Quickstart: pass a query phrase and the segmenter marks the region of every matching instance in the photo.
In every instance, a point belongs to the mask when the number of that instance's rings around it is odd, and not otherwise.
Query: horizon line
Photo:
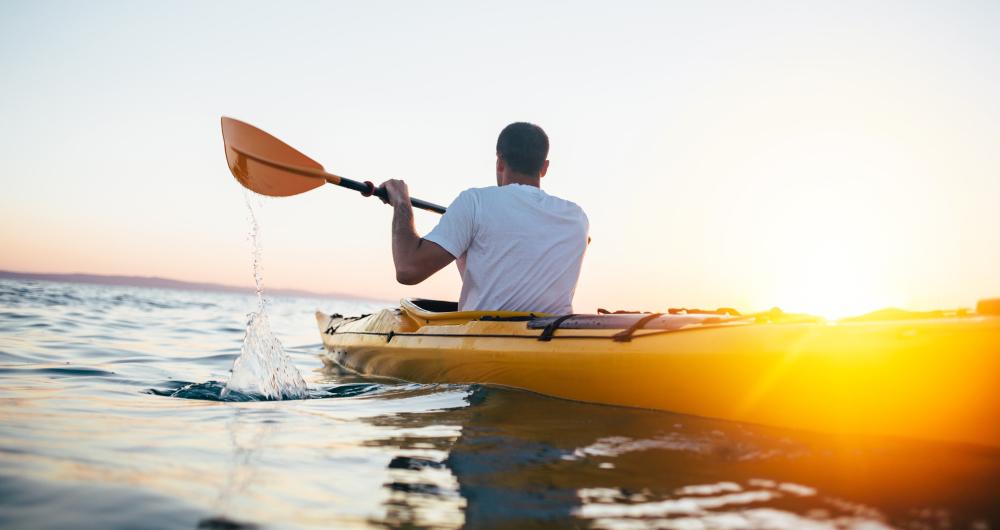
[[[208,282],[189,281],[157,276],[101,274],[78,272],[62,273],[25,272],[0,269],[0,279],[12,279],[78,283],[172,289],[176,290],[256,293],[255,287]],[[275,287],[261,289],[266,294],[292,296],[343,298],[365,301],[389,302],[381,299],[340,292],[320,292],[303,289]]]

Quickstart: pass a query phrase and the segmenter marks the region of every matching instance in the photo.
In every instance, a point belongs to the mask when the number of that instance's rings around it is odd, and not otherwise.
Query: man
[[[589,222],[583,210],[574,203],[549,195],[540,189],[540,182],[547,172],[549,141],[544,131],[536,125],[520,122],[505,127],[497,140],[496,187],[472,188],[461,193],[449,207],[437,226],[422,239],[416,234],[407,186],[402,180],[390,180],[383,183],[394,211],[392,227],[392,248],[397,280],[406,285],[418,284],[456,259],[463,282],[458,310],[501,310],[564,314],[572,313],[572,301],[588,239]]]

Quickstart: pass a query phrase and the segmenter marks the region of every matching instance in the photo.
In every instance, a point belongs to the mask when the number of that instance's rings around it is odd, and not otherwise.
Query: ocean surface
[[[307,399],[284,401],[218,401],[242,344],[249,314],[258,308],[254,295],[0,279],[0,528],[49,529],[589,528],[630,529],[858,528],[975,529],[1000,528],[1000,450],[904,440],[835,438],[660,412],[576,403],[508,389],[458,385],[438,386],[373,381],[324,369],[313,310],[355,314],[376,310],[380,304],[340,299],[274,297],[268,309],[271,327],[308,384]]]

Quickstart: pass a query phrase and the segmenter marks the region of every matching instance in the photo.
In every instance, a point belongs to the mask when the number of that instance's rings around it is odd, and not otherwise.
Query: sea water
[[[306,383],[309,399],[273,401],[220,401],[221,390],[243,348],[247,314],[259,308],[256,295],[0,279],[0,528],[61,529],[286,529],[375,528],[828,529],[969,529],[1000,528],[1000,453],[998,449],[897,439],[832,437],[660,412],[578,403],[515,390],[463,385],[419,385],[370,380],[323,368],[321,339],[312,313],[316,309],[351,315],[370,312],[388,303],[346,299],[273,297],[267,309],[270,326]]]
[[[223,399],[229,398],[234,391],[243,395],[273,400],[305,398],[307,394],[305,381],[286,353],[280,341],[272,332],[267,312],[267,300],[264,295],[261,233],[258,213],[263,206],[262,197],[244,189],[250,224],[251,267],[256,289],[257,307],[248,317],[240,356],[235,360],[229,379],[221,393]]]

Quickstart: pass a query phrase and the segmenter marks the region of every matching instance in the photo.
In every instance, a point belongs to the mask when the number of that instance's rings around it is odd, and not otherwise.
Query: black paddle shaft
[[[385,201],[389,200],[387,190],[383,187],[376,188],[370,181],[360,182],[345,178],[341,176],[339,186],[355,190],[365,196],[375,196]],[[446,213],[446,208],[442,206],[415,198],[411,197],[410,202],[413,207],[441,214]]]

